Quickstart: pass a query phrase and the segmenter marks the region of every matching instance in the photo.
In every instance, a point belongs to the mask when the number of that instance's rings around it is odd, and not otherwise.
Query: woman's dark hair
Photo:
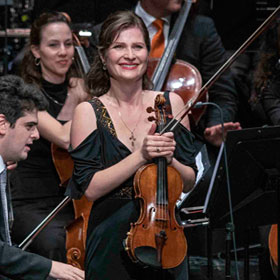
[[[57,23],[61,22],[67,24],[71,30],[70,22],[70,18],[66,17],[68,16],[63,13],[57,12],[49,12],[41,14],[32,24],[28,45],[26,47],[24,57],[20,69],[21,76],[25,82],[30,83],[35,83],[40,87],[42,78],[41,67],[35,65],[35,58],[31,50],[31,46],[34,45],[39,46],[42,38],[42,32],[43,28],[49,24],[53,23]],[[72,65],[67,73],[66,78],[69,85],[69,79],[77,74],[74,69],[73,63]]]
[[[261,38],[260,49],[258,57],[258,62],[254,76],[254,86],[258,93],[261,94],[263,88],[264,88],[268,85],[269,81],[277,77],[279,77],[280,73],[280,26],[277,20],[263,35]]]
[[[142,32],[147,49],[150,50],[150,42],[149,35],[143,20],[139,17],[132,11],[119,11],[112,14],[106,19],[102,25],[100,34],[99,35],[98,49],[98,53],[96,54],[90,70],[86,78],[86,84],[88,92],[92,96],[100,96],[104,94],[109,90],[110,86],[110,81],[109,74],[107,70],[103,70],[103,63],[100,56],[105,57],[107,51],[113,42],[123,30],[133,27],[139,28]],[[143,89],[151,89],[152,84],[146,72],[143,77]]]

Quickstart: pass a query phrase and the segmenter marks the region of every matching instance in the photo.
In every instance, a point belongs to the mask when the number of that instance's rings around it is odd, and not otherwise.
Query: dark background
[[[81,23],[85,26],[90,26],[102,22],[111,13],[119,9],[131,9],[137,2],[137,0],[62,0],[0,0],[0,30],[7,28],[29,28],[35,18],[45,11],[63,11],[69,14],[74,24]],[[279,0],[198,0],[200,6],[199,13],[212,17],[214,19],[218,32],[221,37],[226,50],[237,50],[256,29],[273,11],[279,4]],[[11,69],[7,66],[17,55],[27,42],[27,38],[18,37],[10,38],[5,38],[2,33],[0,37],[0,75],[3,74],[5,68]],[[256,41],[250,45],[246,51],[256,51],[258,48],[258,40],[254,40]]]

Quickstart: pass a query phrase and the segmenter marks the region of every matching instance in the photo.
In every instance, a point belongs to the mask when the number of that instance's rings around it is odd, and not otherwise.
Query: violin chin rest
[[[157,257],[157,251],[155,248],[148,246],[140,246],[142,247],[137,247],[134,252],[136,257],[142,264],[158,268],[161,268],[161,263],[158,262]]]

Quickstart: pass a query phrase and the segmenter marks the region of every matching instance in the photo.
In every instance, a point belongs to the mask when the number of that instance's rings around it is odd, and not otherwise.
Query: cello
[[[175,59],[174,55],[177,47],[184,27],[190,12],[192,4],[196,2],[196,0],[185,0],[178,16],[168,39],[168,43],[161,58],[162,59],[154,58],[149,58],[147,73],[153,84],[153,90],[157,91],[166,90],[175,92],[182,98],[185,104],[187,103],[190,98],[198,94],[202,84],[202,79],[200,73],[196,67],[186,61]],[[196,125],[207,107],[203,107],[199,109],[193,107],[190,113],[191,117],[190,120]],[[204,102],[208,102],[208,95],[206,90],[197,101]]]
[[[125,248],[132,261],[159,268],[167,269],[176,267],[184,260],[187,250],[187,243],[182,226],[176,221],[175,212],[176,203],[183,189],[183,185],[181,177],[178,171],[173,167],[167,165],[166,158],[158,158],[155,164],[151,164],[145,165],[138,170],[135,175],[134,180],[135,197],[140,199],[141,209],[140,217],[136,223],[132,224],[125,241]],[[149,107],[146,111],[150,112],[155,111],[156,118],[155,118],[160,132],[166,122],[165,101],[164,95],[158,94],[155,100],[155,110]]]

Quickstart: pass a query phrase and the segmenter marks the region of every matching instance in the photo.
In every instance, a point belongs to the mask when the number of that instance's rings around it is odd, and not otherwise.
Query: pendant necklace
[[[41,89],[41,90],[46,97],[50,100],[54,102],[56,104],[60,106],[64,106],[64,103],[62,103],[55,99],[51,96],[42,88]]]
[[[141,117],[143,113],[143,92],[142,95],[142,101],[141,112],[138,119],[136,124],[134,128],[131,130],[123,119],[122,116],[121,112],[118,109],[118,114],[123,124],[130,133],[130,135],[129,139],[131,142],[132,149],[134,149],[135,145],[136,138],[134,134],[135,131],[138,126],[138,125],[140,122]],[[120,107],[119,101],[116,99],[117,102],[119,107]],[[110,100],[108,101],[112,104]]]
[[[127,128],[131,135],[130,134],[129,140],[131,141],[131,145],[133,149],[134,149],[136,138],[134,134],[134,132],[136,129],[140,121],[143,111],[140,114],[137,122],[133,130],[130,129],[127,125],[123,119],[120,111],[118,111],[118,112],[120,119],[126,128]]]

